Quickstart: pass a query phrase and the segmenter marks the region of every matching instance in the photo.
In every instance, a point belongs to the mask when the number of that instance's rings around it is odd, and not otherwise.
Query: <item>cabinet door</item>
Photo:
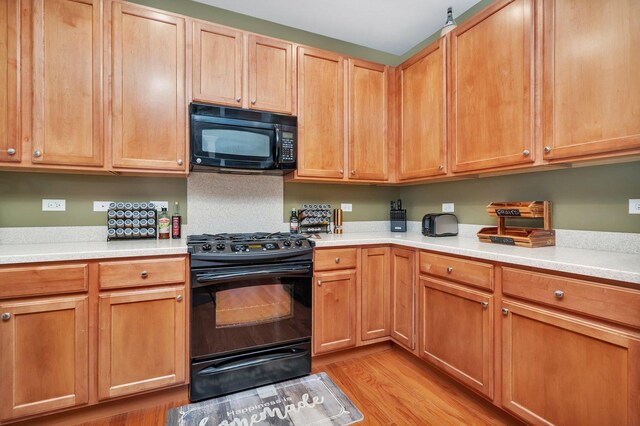
[[[87,296],[80,296],[51,299],[34,299],[17,302],[0,302],[0,311],[3,316],[0,326],[0,393],[0,420],[18,418],[88,403],[88,329]]]
[[[415,252],[408,250],[393,248],[391,252],[391,312],[392,316],[391,323],[391,337],[398,342],[411,349],[415,349],[415,278],[416,274],[415,261]]]
[[[287,114],[293,114],[295,110],[294,93],[294,85],[296,72],[293,57],[293,44],[288,42],[268,38],[255,35],[250,35],[248,49],[249,65],[249,97],[250,101],[249,108],[277,112]]]
[[[185,381],[186,344],[185,291],[183,286],[175,288],[161,288],[102,294],[99,299],[99,355],[98,388],[99,398],[103,399],[136,393],[181,383]]]
[[[406,180],[441,175],[447,173],[446,145],[446,38],[442,38],[422,52],[400,66],[401,102],[400,136],[398,154],[398,180]]]
[[[636,0],[595,0],[584,2],[577,0],[550,0],[542,2],[543,28],[542,32],[543,106],[542,125],[544,146],[544,158],[548,160],[565,159],[589,155],[613,155],[640,149],[640,80],[637,74],[640,67],[640,3]]]
[[[449,139],[452,150],[453,172],[460,172],[532,163],[534,159],[533,110],[533,79],[534,75],[533,58],[533,0],[499,0],[451,32],[451,67],[449,73]]]
[[[313,294],[313,351],[315,355],[323,353],[355,346],[356,342],[356,273],[353,269],[345,271],[317,273],[314,279],[315,283]]]
[[[308,48],[299,48],[298,59],[298,150],[297,173],[300,177],[343,178],[344,174],[345,140],[344,111],[344,62],[342,57],[336,54]]]
[[[185,19],[180,17],[156,12],[150,9],[127,3],[112,2],[111,31],[112,89],[111,134],[114,168],[149,169],[163,171],[186,171],[186,126],[187,105],[185,101]]]
[[[33,99],[32,114],[32,144],[31,161],[35,164],[51,164],[77,166],[102,166],[104,161],[104,149],[102,129],[102,6],[101,0],[35,0],[33,4],[33,57],[32,92]]]
[[[365,341],[378,338],[389,336],[390,326],[390,249],[386,247],[362,249],[361,276],[361,340]]]
[[[638,390],[640,386],[640,341],[606,327],[519,303],[504,301],[502,318],[503,344],[503,406],[530,422],[538,424],[627,425],[640,423],[640,412],[638,408]]]
[[[438,280],[422,277],[420,281],[420,313],[421,323],[420,356],[441,368],[462,382],[491,398],[493,397],[493,323],[493,296]]]
[[[193,23],[193,100],[240,107],[242,103],[243,55],[243,32],[203,22],[197,21]]]
[[[19,0],[7,0],[0,3],[0,112],[0,162],[21,162],[21,144],[19,130],[19,104],[18,88],[19,84],[18,71],[20,15],[19,6]]]
[[[348,179],[353,180],[371,180],[384,181],[388,179],[388,133],[387,110],[388,106],[387,87],[388,70],[386,66],[353,59],[349,59],[348,65],[349,73],[349,104]]]

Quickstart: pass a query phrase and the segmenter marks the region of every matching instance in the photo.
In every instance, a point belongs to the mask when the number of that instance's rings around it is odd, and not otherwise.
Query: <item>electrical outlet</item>
[[[109,205],[113,202],[109,201],[94,201],[93,204],[93,211],[96,212],[104,212],[108,211]]]
[[[42,199],[42,211],[66,211],[66,201],[63,199]]]
[[[640,214],[640,199],[629,199],[629,214]]]
[[[168,205],[168,201],[149,201],[155,205],[157,211],[160,211],[163,207],[167,209],[167,212],[169,207]]]
[[[442,206],[442,212],[449,213],[453,213],[454,211],[454,203],[443,203]]]
[[[352,204],[341,203],[341,210],[342,208],[343,212],[352,212]]]

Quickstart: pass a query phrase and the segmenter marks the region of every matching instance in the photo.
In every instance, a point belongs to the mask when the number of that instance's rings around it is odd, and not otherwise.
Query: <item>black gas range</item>
[[[311,366],[311,342],[313,251],[313,242],[301,235],[284,233],[253,233],[245,234],[190,235],[187,240],[191,259],[191,369],[190,400],[196,401],[309,374]]]

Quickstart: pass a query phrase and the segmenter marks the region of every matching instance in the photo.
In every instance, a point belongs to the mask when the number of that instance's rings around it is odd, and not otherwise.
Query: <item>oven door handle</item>
[[[277,268],[272,268],[249,271],[225,272],[213,272],[197,276],[196,281],[200,283],[218,282],[218,281],[234,279],[254,278],[258,276],[280,275],[305,274],[310,272],[310,266],[301,266],[293,267],[289,267]]]
[[[261,355],[251,359],[230,360],[219,362],[198,372],[197,375],[202,376],[219,373],[221,372],[243,368],[266,363],[272,361],[295,357],[300,357],[306,355],[309,351],[301,349],[294,348],[265,355]]]

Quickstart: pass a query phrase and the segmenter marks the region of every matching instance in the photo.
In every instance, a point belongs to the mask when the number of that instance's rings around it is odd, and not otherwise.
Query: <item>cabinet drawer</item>
[[[352,269],[357,267],[357,248],[342,248],[340,249],[324,249],[315,251],[314,268],[315,271],[319,271],[341,269]]]
[[[485,263],[462,259],[449,256],[439,255],[427,252],[420,252],[420,271],[423,273],[433,275],[462,283],[487,289],[493,290],[493,265]]]
[[[636,327],[640,327],[640,291],[546,274],[504,267],[502,272],[503,288],[504,294],[593,316]]]
[[[136,260],[105,262],[99,263],[99,279],[100,289],[105,289],[146,286],[152,285],[182,283],[186,281],[185,267],[186,269],[185,258],[179,257],[177,258],[169,258]]]
[[[68,265],[28,266],[24,267],[9,267],[0,269],[0,298],[45,295],[86,291],[88,287],[88,264],[70,264]]]

